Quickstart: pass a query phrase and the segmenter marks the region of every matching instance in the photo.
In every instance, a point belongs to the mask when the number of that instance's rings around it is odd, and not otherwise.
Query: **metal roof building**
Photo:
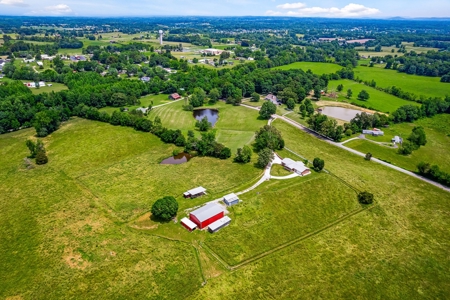
[[[212,233],[216,232],[222,228],[227,226],[230,224],[231,220],[228,216],[224,216],[224,217],[216,221],[208,226],[208,230]]]
[[[187,198],[195,198],[205,194],[206,190],[206,189],[200,186],[200,187],[195,188],[188,191],[183,194],[184,197]]]
[[[287,169],[296,173],[302,176],[303,176],[307,175],[311,173],[309,168],[307,168],[302,162],[291,160],[293,159],[288,158],[284,158],[282,161],[282,165]]]
[[[228,206],[231,206],[239,203],[239,199],[237,195],[233,193],[226,195],[223,198],[224,203]]]
[[[193,222],[187,218],[186,217],[181,220],[181,224],[187,229],[190,231],[192,231],[196,229],[197,227],[197,225]]]
[[[191,212],[189,217],[191,221],[195,223],[201,229],[220,219],[224,216],[224,211],[222,207],[216,203],[210,203],[192,212]]]

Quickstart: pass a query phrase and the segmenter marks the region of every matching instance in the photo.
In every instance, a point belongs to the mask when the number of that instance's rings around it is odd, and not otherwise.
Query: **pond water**
[[[193,111],[193,115],[196,120],[200,121],[205,117],[207,118],[208,122],[210,122],[213,127],[217,121],[218,121],[219,116],[219,114],[218,110],[214,109],[198,109]]]
[[[180,164],[188,162],[192,157],[190,154],[186,153],[180,153],[180,154],[168,158],[162,161],[160,164]]]
[[[335,118],[346,121],[350,121],[352,119],[358,114],[362,113],[362,111],[358,110],[339,107],[335,107],[327,106],[326,107],[322,107],[322,114]]]

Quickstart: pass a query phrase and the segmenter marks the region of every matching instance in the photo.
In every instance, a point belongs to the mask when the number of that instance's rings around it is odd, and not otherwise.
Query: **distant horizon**
[[[106,2],[95,0],[88,1],[62,0],[0,0],[1,15],[14,17],[27,16],[40,16],[44,17],[61,16],[86,17],[136,17],[165,16],[218,17],[265,16],[339,18],[365,18],[386,19],[398,17],[408,19],[427,19],[431,18],[444,19],[450,18],[450,1],[438,0],[421,1],[417,0],[400,1],[382,0],[375,2],[367,0],[350,1],[346,0],[319,0],[299,2],[284,2],[287,0],[227,0],[220,2],[213,2],[205,0],[130,0],[125,3],[118,0],[110,0]]]

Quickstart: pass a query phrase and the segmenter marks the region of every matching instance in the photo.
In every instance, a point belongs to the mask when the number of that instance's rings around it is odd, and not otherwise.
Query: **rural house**
[[[306,167],[303,163],[304,162],[296,161],[295,161],[289,158],[284,158],[282,161],[282,165],[286,170],[294,172],[298,174],[298,175],[305,176],[311,173],[310,169]]]
[[[172,100],[178,100],[182,97],[177,93],[172,93],[174,94],[169,95],[169,99]]]
[[[219,204],[215,203],[210,203],[190,213],[189,219],[196,224],[201,229],[202,229],[222,218],[223,218],[224,214],[224,210],[223,209]]]
[[[239,199],[237,195],[233,193],[226,195],[223,198],[224,203],[228,206],[230,206],[235,205],[239,203]]]
[[[279,105],[279,101],[277,97],[278,96],[276,96],[272,94],[268,94],[265,98],[265,100],[271,101],[273,104],[278,105]]]
[[[384,132],[379,129],[375,128],[371,129],[373,130],[363,130],[362,134],[369,134],[375,136],[383,136],[384,134]]]

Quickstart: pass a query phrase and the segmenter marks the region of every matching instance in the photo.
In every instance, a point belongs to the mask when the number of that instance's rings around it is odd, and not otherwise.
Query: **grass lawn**
[[[217,140],[226,146],[232,149],[233,154],[236,149],[250,143],[253,139],[254,133],[260,128],[265,125],[267,121],[258,119],[259,113],[244,107],[228,105],[219,101],[216,105],[206,105],[205,108],[214,108],[219,110],[219,119],[215,125]],[[180,129],[185,132],[189,130],[195,130],[195,119],[192,112],[182,110],[185,101],[179,101],[179,102],[156,108],[149,113],[149,118],[154,119],[157,115],[161,118],[163,126],[173,129]]]
[[[140,107],[148,107],[151,103],[153,100],[153,106],[154,106],[167,103],[173,101],[168,99],[169,95],[165,94],[156,94],[158,95],[150,94],[152,95],[147,95],[140,98],[140,103],[139,105],[129,106],[125,106],[130,109],[128,110],[136,109]],[[103,111],[112,114],[115,110],[119,110],[119,108],[117,107],[105,107],[100,109],[100,111]]]
[[[237,270],[209,280],[208,284],[196,293],[193,299],[222,299],[224,294],[229,298],[251,299],[266,298],[298,299],[311,298],[334,299],[354,298],[369,299],[399,299],[446,298],[450,291],[450,283],[448,249],[450,245],[447,233],[450,221],[446,213],[450,208],[449,194],[431,185],[357,156],[321,141],[302,132],[278,120],[273,124],[281,130],[287,147],[309,158],[319,157],[325,160],[325,168],[360,189],[375,193],[376,204],[373,208],[353,216],[327,230],[245,266]],[[271,230],[278,231],[278,227],[289,227],[290,223],[299,224],[303,217],[301,206],[295,206],[278,218]],[[225,239],[229,239],[228,235],[239,237],[244,226],[240,221],[245,215],[232,218],[241,227],[228,227],[217,233]],[[255,205],[254,218],[249,218],[247,226],[260,221],[259,217],[267,211],[262,208],[271,204],[261,200],[259,206]],[[310,200],[319,204],[316,209],[311,209],[308,213],[316,214],[322,208],[333,207],[320,197],[311,196]],[[248,237],[244,245],[249,244],[264,237],[256,234]],[[213,249],[221,252],[234,251],[234,244],[228,244],[219,249]],[[274,239],[284,239],[285,231],[277,236],[264,242],[273,243]],[[311,187],[320,195],[327,193],[316,187],[311,181]],[[278,209],[283,210],[284,201],[277,201]],[[245,198],[242,204],[250,206],[252,200]],[[282,195],[278,194],[269,200],[274,201]],[[233,209],[245,209],[236,205]],[[320,220],[309,220],[311,224]]]
[[[339,101],[351,103],[355,103],[361,106],[364,105],[365,107],[383,112],[389,113],[394,111],[401,106],[406,105],[419,105],[418,103],[411,101],[407,101],[376,89],[347,79],[340,80],[329,81],[328,87],[328,91],[334,90],[335,92],[338,85],[341,84],[345,87],[342,92],[337,92],[338,98],[330,100]],[[365,101],[358,100],[357,97],[361,90],[366,90],[370,96],[369,100]],[[352,89],[353,95],[351,99],[346,99],[347,91],[348,89]],[[327,99],[325,96],[323,100]]]
[[[450,162],[448,158],[450,155],[450,127],[447,125],[450,124],[450,115],[446,114],[442,114],[431,118],[426,118],[419,120],[412,124],[408,123],[396,124],[392,125],[388,128],[384,128],[385,136],[381,137],[366,136],[370,139],[381,142],[390,142],[392,138],[396,135],[400,136],[406,139],[410,134],[414,126],[420,126],[424,127],[427,137],[427,144],[415,151],[410,155],[406,156],[398,154],[396,149],[381,146],[371,142],[362,140],[354,140],[344,144],[347,146],[364,153],[371,152],[375,158],[379,158],[406,169],[413,171],[417,171],[417,164],[422,161],[437,165],[446,172],[450,172]]]
[[[130,229],[111,220],[101,201],[76,178],[77,174],[91,170],[100,165],[110,164],[134,153],[145,152],[153,143],[143,147],[144,136],[130,129],[113,127],[83,120],[75,120],[65,124],[58,132],[45,139],[50,160],[47,165],[28,170],[23,167],[23,158],[29,154],[24,141],[35,134],[32,128],[0,136],[0,200],[1,204],[0,217],[0,254],[2,258],[0,298],[45,299],[82,298],[108,299],[115,298],[139,298],[146,294],[149,298],[172,299],[184,298],[200,288],[202,280],[196,257],[192,247],[178,242],[173,242]]]
[[[274,164],[273,166],[272,164],[271,173],[269,173],[273,176],[286,176],[291,174],[293,173],[285,169],[282,165],[276,164]]]
[[[61,83],[47,82],[45,87],[36,88],[32,88],[31,90],[33,94],[38,94],[54,92],[58,92],[63,90],[67,90],[68,88],[67,86]],[[49,83],[53,85],[52,86],[48,86]]]
[[[233,265],[261,253],[320,228],[354,210],[359,207],[354,191],[329,175],[315,173],[311,175],[287,180],[270,180],[249,193],[241,195],[240,199],[244,202],[230,208],[230,216],[233,221],[230,226],[213,235],[208,236],[206,244],[217,253],[227,262]]]
[[[410,75],[405,73],[401,73],[394,70],[389,70],[382,68],[359,66],[354,69],[356,79],[358,77],[363,80],[366,81],[376,80],[377,86],[385,88],[395,86],[403,90],[414,94],[418,96],[423,95],[427,97],[445,97],[446,95],[450,95],[450,88],[449,84],[441,83],[439,77],[430,77],[414,75]]]
[[[296,62],[294,63],[282,66],[276,67],[274,69],[284,70],[297,69],[301,69],[305,71],[310,70],[314,73],[320,75],[325,74],[329,74],[334,73],[342,69],[343,67],[336,64],[329,63],[309,62]]]

